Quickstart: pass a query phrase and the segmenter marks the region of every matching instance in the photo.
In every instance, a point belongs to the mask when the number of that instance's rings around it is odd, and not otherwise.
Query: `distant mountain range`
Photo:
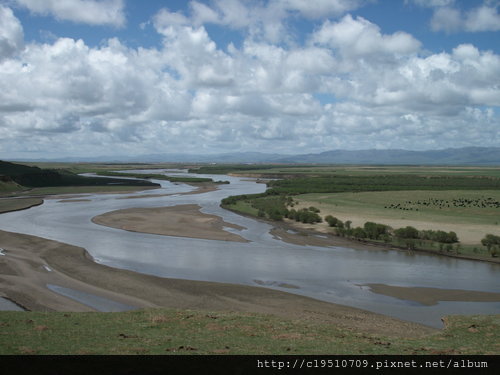
[[[39,161],[95,162],[147,163],[166,162],[195,163],[271,163],[328,164],[364,164],[377,165],[381,164],[390,165],[500,165],[500,147],[467,147],[465,148],[451,148],[439,150],[417,151],[400,150],[396,149],[388,150],[335,150],[317,153],[293,155],[273,154],[253,152],[194,155],[195,154],[154,154],[134,156],[79,157],[38,160]]]
[[[357,151],[339,150],[329,151],[316,154],[299,155],[288,158],[283,156],[279,162],[305,163],[324,163],[347,164],[380,164],[413,165],[500,165],[500,147],[492,148],[469,147],[466,148],[420,151],[394,150],[361,150]]]

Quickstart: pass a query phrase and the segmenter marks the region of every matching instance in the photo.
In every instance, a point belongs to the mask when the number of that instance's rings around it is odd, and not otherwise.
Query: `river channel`
[[[453,314],[500,314],[500,302],[443,302],[430,306],[373,293],[362,284],[376,283],[398,286],[412,286],[492,292],[500,293],[500,265],[422,254],[409,254],[405,252],[382,250],[358,250],[336,247],[329,248],[292,245],[273,238],[269,233],[273,226],[219,208],[220,200],[226,196],[263,192],[266,186],[251,179],[228,176],[198,175],[231,182],[218,190],[202,194],[178,195],[195,189],[188,185],[152,180],[162,185],[161,189],[132,193],[125,196],[152,196],[138,199],[123,199],[125,194],[96,194],[84,196],[85,201],[63,202],[59,199],[46,199],[43,205],[24,210],[0,215],[0,229],[43,237],[86,248],[97,262],[111,266],[164,277],[262,286],[355,307],[435,327],[442,327],[441,316]],[[246,243],[195,239],[130,232],[98,225],[91,222],[92,217],[114,210],[137,207],[161,207],[197,203],[204,213],[221,216],[225,221],[244,226],[244,230],[226,229],[250,240]],[[166,171],[162,172],[173,176],[181,171]],[[172,194],[158,198],[157,194]]]

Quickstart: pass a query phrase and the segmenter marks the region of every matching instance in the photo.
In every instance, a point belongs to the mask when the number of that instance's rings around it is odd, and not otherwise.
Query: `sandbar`
[[[62,203],[66,203],[83,202],[89,202],[92,200],[88,199],[63,199],[65,200],[60,200],[57,202]]]
[[[275,227],[270,230],[270,234],[276,239],[280,240],[287,243],[303,246],[334,247],[340,247],[351,248],[359,250],[366,250],[381,249],[380,246],[353,240],[342,237],[332,235],[319,232],[313,228],[309,228],[305,226],[301,227],[297,225],[290,225],[287,223],[273,223]],[[384,248],[387,249],[392,248],[389,246]]]
[[[186,204],[167,207],[151,208],[139,208],[123,209],[109,212],[92,218],[93,223],[120,229],[137,232],[171,236],[195,238],[213,240],[241,242],[250,242],[239,235],[224,230],[223,228],[226,227],[242,230],[246,228],[230,223],[226,222],[221,218],[215,215],[211,215],[200,212],[201,206],[193,204]]]
[[[184,183],[198,188],[194,190],[187,192],[173,193],[161,194],[139,195],[128,196],[117,198],[118,199],[139,199],[143,198],[162,197],[176,195],[189,195],[202,194],[218,190],[219,188],[217,184],[211,182],[207,183],[201,182],[203,183]]]
[[[500,293],[453,289],[446,289],[423,287],[409,287],[395,286],[383,284],[365,284],[362,286],[368,286],[372,292],[404,300],[411,300],[427,306],[434,305],[441,301],[456,301],[479,302],[500,302]]]

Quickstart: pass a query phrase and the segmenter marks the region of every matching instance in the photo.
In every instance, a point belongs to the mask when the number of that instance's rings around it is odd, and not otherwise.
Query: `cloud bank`
[[[2,156],[132,154],[169,152],[208,153],[239,150],[290,153],[315,152],[333,149],[393,148],[422,149],[469,146],[497,146],[499,137],[500,77],[500,56],[490,51],[482,51],[470,44],[459,44],[451,52],[429,53],[415,37],[405,32],[383,33],[380,27],[366,19],[346,14],[361,2],[333,1],[306,2],[289,0],[266,3],[265,8],[276,6],[277,32],[266,30],[261,17],[264,5],[253,6],[251,2],[218,0],[208,5],[193,0],[185,13],[161,9],[153,18],[154,29],[162,36],[162,48],[131,48],[115,37],[96,47],[90,47],[82,40],[59,38],[52,43],[24,43],[22,25],[9,7],[0,5],[0,144]],[[335,16],[319,19],[319,24],[300,43],[288,41],[287,18],[296,17],[319,18],[318,8]],[[205,26],[211,23],[245,31],[241,46],[215,44]],[[34,12],[53,12],[57,18],[71,17],[54,4],[79,5],[82,1],[48,2],[41,8],[29,8]],[[122,6],[122,1],[92,2],[96,6]],[[16,0],[28,7],[37,2]]]

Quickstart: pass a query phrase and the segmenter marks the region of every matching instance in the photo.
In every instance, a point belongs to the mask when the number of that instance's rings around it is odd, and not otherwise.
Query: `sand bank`
[[[205,183],[183,183],[193,186],[198,189],[192,191],[186,192],[176,193],[160,194],[142,195],[138,195],[128,196],[117,198],[120,199],[138,199],[143,198],[162,197],[176,195],[188,195],[201,194],[218,190],[218,185],[214,183]]]
[[[379,249],[382,247],[379,246],[352,240],[337,236],[329,235],[316,231],[314,228],[300,227],[283,223],[272,223],[276,226],[270,230],[270,234],[276,239],[289,243],[302,246],[337,247],[342,247],[363,250],[368,250]],[[389,249],[391,247],[385,247],[385,249]]]
[[[227,241],[244,242],[250,242],[239,235],[225,231],[223,228],[228,227],[240,230],[247,229],[231,223],[226,222],[218,216],[205,214],[200,212],[201,206],[193,204],[186,204],[169,207],[151,208],[138,208],[124,209],[110,212],[91,218],[94,223],[120,229],[137,232],[182,237]]]
[[[420,287],[408,287],[394,286],[383,284],[366,284],[372,292],[404,300],[411,300],[426,305],[434,305],[441,301],[457,301],[480,302],[500,302],[500,293],[496,293],[454,289],[447,289]]]
[[[67,203],[84,202],[89,202],[92,200],[88,199],[63,199],[65,200],[60,200],[57,202],[62,203]]]
[[[10,299],[30,310],[47,311],[92,311],[90,307],[53,292],[46,287],[47,284],[54,284],[107,298],[114,301],[140,308],[149,307],[162,307],[186,309],[218,311],[234,311],[271,314],[286,318],[326,322],[357,331],[393,336],[423,336],[437,331],[431,328],[354,308],[319,301],[309,298],[264,288],[220,283],[194,281],[162,278],[113,268],[95,263],[84,249],[66,244],[37,237],[8,232],[0,231],[0,247],[4,248],[5,256],[0,257],[0,295]]]

